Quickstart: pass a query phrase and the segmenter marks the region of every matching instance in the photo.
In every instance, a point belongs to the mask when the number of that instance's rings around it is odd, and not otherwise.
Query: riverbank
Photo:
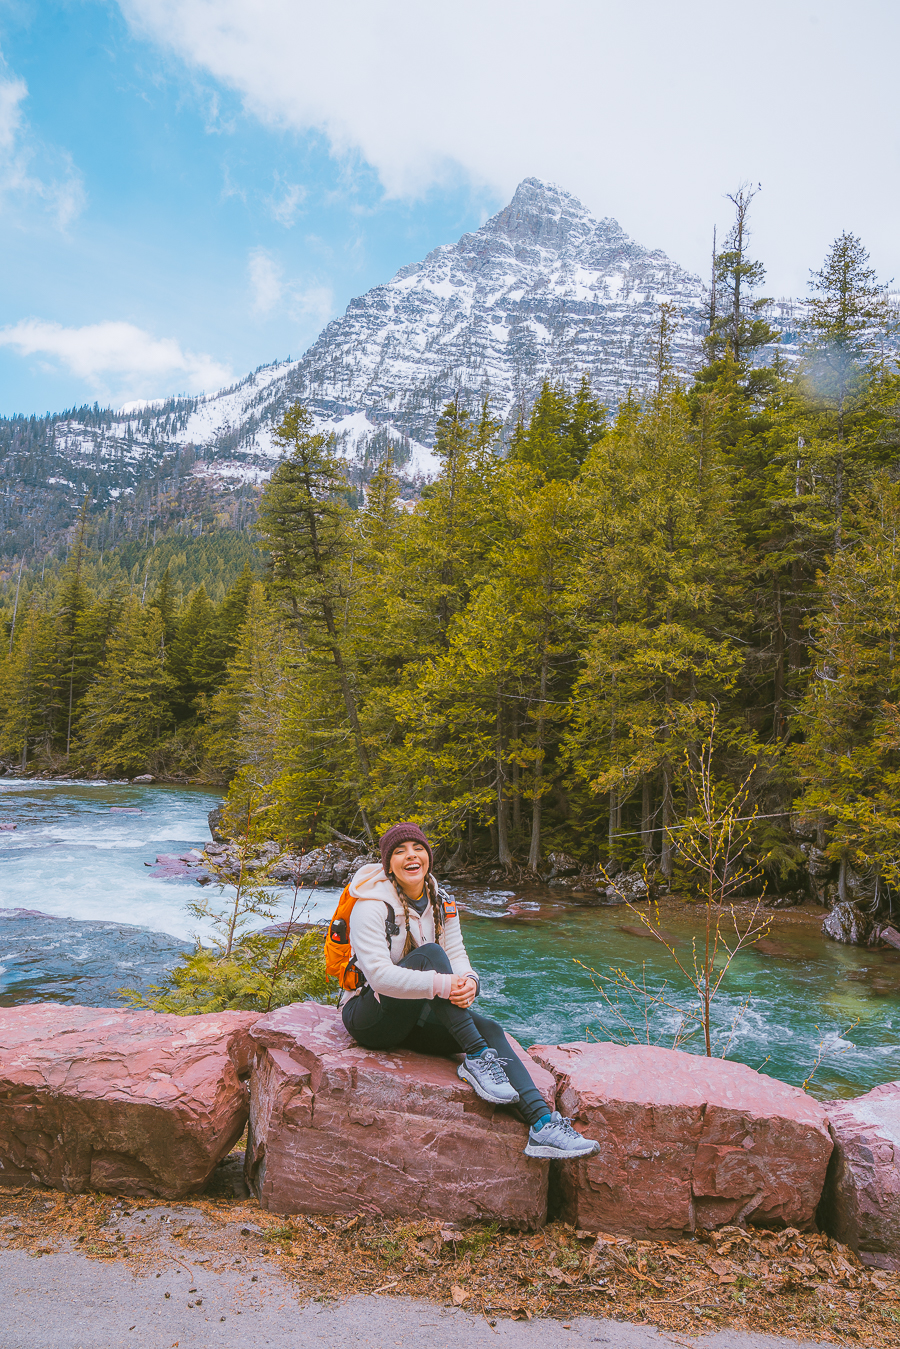
[[[557,1222],[532,1235],[486,1228],[448,1229],[439,1223],[286,1218],[261,1211],[255,1201],[230,1194],[233,1159],[220,1166],[207,1195],[183,1204],[125,1201],[98,1194],[71,1196],[40,1190],[0,1191],[0,1281],[9,1349],[56,1349],[128,1344],[168,1349],[176,1339],[184,1349],[307,1343],[345,1345],[359,1335],[369,1343],[433,1341],[441,1347],[477,1343],[550,1346],[580,1338],[636,1349],[672,1342],[671,1335],[703,1336],[704,1349],[734,1346],[775,1348],[769,1336],[885,1349],[896,1344],[900,1322],[900,1276],[864,1270],[849,1250],[822,1236],[724,1229],[705,1240],[596,1242]],[[16,1321],[16,1291],[33,1305],[55,1307],[59,1338],[27,1338],[28,1317]],[[77,1338],[79,1304],[84,1307],[86,1338]],[[278,1339],[284,1314],[292,1338]],[[57,1307],[52,1293],[57,1277],[62,1290]],[[398,1332],[381,1339],[379,1326]],[[55,1326],[45,1310],[40,1325]],[[72,1297],[80,1285],[88,1300]],[[10,1320],[20,1338],[9,1339]],[[361,1306],[367,1320],[353,1320]]]

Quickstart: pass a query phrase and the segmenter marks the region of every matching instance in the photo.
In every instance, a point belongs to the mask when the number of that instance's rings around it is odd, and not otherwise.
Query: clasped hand
[[[475,980],[466,976],[452,975],[450,1001],[455,1005],[466,1009],[471,1006],[477,993],[477,984]]]

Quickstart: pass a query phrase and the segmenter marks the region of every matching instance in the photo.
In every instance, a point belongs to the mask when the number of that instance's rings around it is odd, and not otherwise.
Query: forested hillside
[[[715,715],[718,771],[726,782],[750,777],[759,819],[753,842],[774,887],[795,885],[805,862],[787,825],[791,810],[814,818],[821,846],[840,866],[838,887],[891,885],[900,857],[900,679],[897,672],[900,374],[883,341],[892,317],[859,240],[844,234],[813,278],[800,361],[756,364],[774,336],[748,293],[762,273],[741,248],[722,252],[703,368],[687,382],[672,363],[677,314],[668,304],[659,309],[652,387],[608,416],[586,378],[573,388],[548,382],[504,454],[488,401],[477,418],[450,401],[437,424],[440,473],[412,509],[400,509],[397,473],[388,456],[376,471],[358,508],[330,443],[301,404],[289,409],[276,435],[286,453],[262,495],[257,526],[266,570],[245,569],[218,604],[184,567],[175,593],[176,550],[153,576],[120,550],[121,577],[103,575],[86,515],[51,586],[32,577],[7,621],[2,683],[2,754],[10,763],[116,774],[169,771],[231,780],[235,795],[251,791],[273,835],[307,839],[328,825],[357,836],[399,817],[419,816],[450,851],[535,868],[552,847],[584,859],[642,860],[671,878],[675,864],[666,829],[694,808],[689,772]]]

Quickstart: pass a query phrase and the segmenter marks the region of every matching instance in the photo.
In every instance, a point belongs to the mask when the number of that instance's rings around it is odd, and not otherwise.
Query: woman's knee
[[[443,973],[451,973],[450,961],[442,947],[436,943],[425,943],[414,950],[401,960],[400,964],[408,968],[423,969],[430,969]]]
[[[494,1048],[505,1047],[507,1043],[504,1029],[496,1020],[478,1013],[472,1013],[477,1028],[488,1045]]]

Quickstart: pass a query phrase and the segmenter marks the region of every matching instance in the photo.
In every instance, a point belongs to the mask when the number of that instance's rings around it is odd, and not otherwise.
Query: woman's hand
[[[464,1008],[470,1007],[474,1001],[478,987],[476,981],[470,977],[453,975],[451,981],[450,1001],[457,1006]]]

